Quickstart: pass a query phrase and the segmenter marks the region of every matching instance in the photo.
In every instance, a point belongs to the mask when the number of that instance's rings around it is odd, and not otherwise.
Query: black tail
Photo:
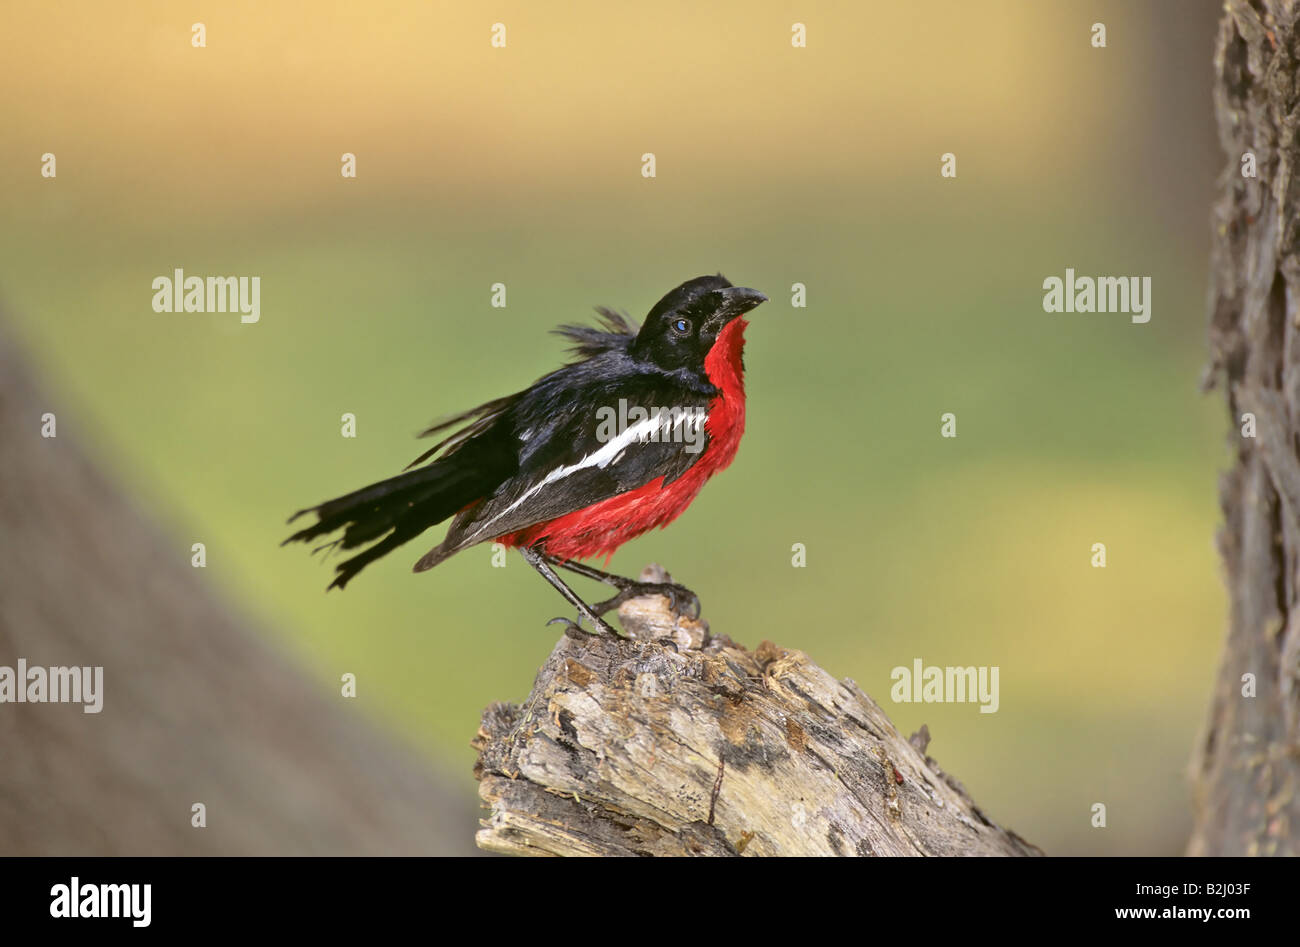
[[[498,399],[432,425],[421,437],[450,429],[454,432],[422,454],[411,466],[441,455],[419,469],[411,470],[294,514],[289,523],[306,513],[316,512],[318,522],[290,536],[284,543],[313,540],[343,529],[343,535],[324,546],[350,549],[372,542],[376,544],[336,566],[336,577],[328,588],[343,588],[365,566],[491,493],[518,468],[517,442],[508,424],[499,423],[519,395]]]
[[[350,549],[384,537],[381,541],[335,567],[337,574],[330,586],[342,588],[365,566],[447,518],[484,495],[484,479],[453,458],[446,458],[421,469],[410,471],[296,513],[288,522],[313,511],[318,518],[316,523],[293,534],[282,545],[297,541],[307,542],[343,529],[342,537],[324,545]]]

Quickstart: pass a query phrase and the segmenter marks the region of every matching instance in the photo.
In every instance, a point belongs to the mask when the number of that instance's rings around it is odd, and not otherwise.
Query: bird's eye
[[[686,319],[678,319],[672,323],[672,327],[675,332],[680,335],[685,335],[689,333],[691,328],[691,322]]]

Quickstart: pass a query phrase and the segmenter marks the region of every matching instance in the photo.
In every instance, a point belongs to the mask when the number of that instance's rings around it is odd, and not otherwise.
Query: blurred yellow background
[[[423,448],[411,436],[431,419],[516,390],[560,363],[563,345],[545,332],[604,303],[640,316],[681,280],[716,271],[770,295],[748,330],[749,429],[737,460],[674,526],[623,547],[611,567],[626,574],[655,559],[700,593],[712,627],[754,647],[764,637],[801,650],[878,698],[904,733],[929,724],[932,754],[991,815],[1051,853],[1179,853],[1189,825],[1185,766],[1207,700],[1226,615],[1213,541],[1225,426],[1219,400],[1196,393],[1203,352],[1208,208],[1218,167],[1208,90],[1215,3],[925,3],[391,4],[9,3],[0,40],[4,146],[0,153],[0,297],[63,403],[59,429],[89,440],[135,497],[171,530],[179,557],[206,542],[209,579],[268,623],[331,692],[343,671],[358,674],[358,708],[451,765],[472,795],[470,739],[487,702],[522,698],[557,635],[542,623],[566,608],[518,556],[496,570],[483,546],[417,578],[409,565],[441,536],[440,527],[370,569],[344,593],[324,594],[329,567],[280,543],[288,513],[397,471]],[[929,665],[999,665],[1002,706],[890,704],[890,670],[920,657]],[[152,312],[151,280],[180,266],[189,274],[261,276],[261,318]],[[1078,273],[1152,277],[1153,319],[1042,312],[1043,279]],[[490,284],[508,285],[508,308],[490,308]],[[957,414],[958,438],[939,438],[942,413]],[[340,438],[341,413],[357,414],[358,438]],[[939,177],[942,153],[957,154],[957,179]],[[808,285],[808,308],[790,307],[792,283]],[[1090,567],[1092,543],[1107,544],[1108,568]],[[1093,803],[1107,804],[1109,827],[1090,827]],[[791,568],[791,544],[807,544],[807,568]],[[342,153],[357,155],[357,179],[340,176]],[[807,24],[808,48],[790,46],[794,22]],[[1092,23],[1106,23],[1107,48],[1091,47]],[[57,155],[57,178],[39,175],[44,152]],[[642,153],[656,154],[657,178],[641,177]],[[506,24],[507,47],[489,45],[494,22]],[[192,23],[205,23],[207,48],[191,46]]]

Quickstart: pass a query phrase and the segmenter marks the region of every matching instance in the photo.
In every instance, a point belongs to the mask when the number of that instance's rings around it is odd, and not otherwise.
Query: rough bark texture
[[[1212,268],[1209,385],[1222,383],[1229,409],[1235,464],[1222,478],[1220,494],[1225,520],[1219,538],[1230,598],[1230,627],[1206,728],[1193,763],[1195,822],[1190,855],[1300,854],[1300,512],[1300,263],[1295,256],[1300,232],[1296,183],[1300,113],[1300,39],[1296,31],[1297,4],[1289,0],[1227,0],[1215,53],[1215,107],[1226,163],[1216,208]],[[1258,177],[1243,176],[1244,154],[1255,156]],[[1243,675],[1254,675],[1255,696],[1243,696]],[[1256,437],[1242,429],[1253,414]]]
[[[0,703],[0,855],[312,854],[473,853],[467,829],[474,817],[473,801],[449,790],[417,756],[404,752],[358,719],[355,711],[308,680],[213,595],[200,570],[190,568],[188,547],[158,534],[77,450],[76,418],[36,391],[15,348],[0,330],[0,665],[104,666],[103,712],[86,715],[79,704]],[[57,414],[58,437],[41,438],[43,413]],[[191,805],[207,808],[207,828],[191,827]]]
[[[572,631],[558,642],[524,704],[494,704],[485,711],[477,742],[480,795],[491,811],[478,835],[478,845],[494,852],[542,855],[1038,855],[1040,851],[986,818],[958,784],[925,755],[927,731],[904,740],[876,703],[851,681],[838,681],[803,654],[765,642],[752,652],[688,619],[673,619],[662,596],[627,602],[619,615],[635,639],[616,641]],[[647,570],[643,578],[660,578],[664,573]]]

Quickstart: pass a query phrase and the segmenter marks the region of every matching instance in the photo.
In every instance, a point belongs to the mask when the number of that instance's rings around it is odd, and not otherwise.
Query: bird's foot
[[[646,582],[624,579],[617,583],[612,583],[621,590],[615,596],[593,605],[592,610],[597,616],[602,615],[630,600],[651,595],[661,595],[668,598],[670,608],[675,616],[683,616],[698,619],[701,612],[701,604],[698,596],[691,590],[677,583],[669,582]]]
[[[624,636],[619,634],[607,623],[600,618],[600,612],[594,612],[591,616],[578,615],[578,621],[562,616],[554,618],[547,622],[547,626],[559,623],[565,625],[565,634],[574,637],[580,637],[592,635],[609,637],[615,639],[620,639]],[[591,631],[584,627],[581,623],[584,616],[594,623],[595,630]]]

